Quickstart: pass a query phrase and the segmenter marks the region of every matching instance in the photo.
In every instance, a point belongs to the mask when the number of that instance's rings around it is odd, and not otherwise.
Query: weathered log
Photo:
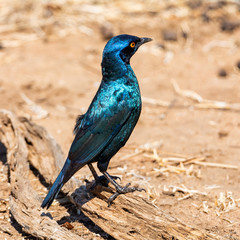
[[[141,240],[150,239],[163,239],[170,240],[174,239],[183,240],[204,240],[222,239],[215,235],[202,232],[198,230],[185,225],[175,218],[166,214],[157,207],[147,200],[136,195],[138,194],[132,194],[120,195],[109,208],[106,200],[113,194],[106,191],[102,192],[95,197],[84,194],[83,189],[77,190],[71,195],[71,199],[76,205],[80,209],[96,224],[116,239],[122,239],[133,240],[137,239]],[[89,201],[85,200],[89,197]]]
[[[33,166],[44,178],[47,183],[53,183],[61,169],[64,163],[65,159],[62,151],[60,147],[56,142],[53,137],[49,135],[49,134],[44,128],[33,123],[26,118],[20,117],[19,120],[21,123],[24,130],[21,133],[27,145],[28,151],[28,160]],[[82,184],[74,177],[63,187],[62,191],[67,194],[69,191],[73,191]]]
[[[0,111],[0,140],[4,143],[8,150],[8,161],[10,168],[10,173],[12,190],[12,194],[10,200],[10,209],[13,216],[22,227],[24,231],[42,239],[80,239],[80,237],[68,230],[61,227],[53,220],[44,215],[40,207],[41,199],[34,189],[32,188],[28,178],[29,166],[29,162],[34,166],[45,179],[49,183],[53,181],[64,159],[61,152],[60,148],[44,129],[23,118],[17,119],[11,112]],[[109,208],[106,200],[112,194],[107,191],[96,190],[94,195],[88,191],[89,185],[78,188],[73,192],[73,185],[76,183],[71,180],[72,184],[66,186],[63,191],[71,193],[70,199],[77,207],[97,225],[102,228],[105,232],[117,239],[174,239],[183,240],[187,239],[191,240],[200,239],[208,240],[215,239],[222,239],[221,237],[198,230],[185,225],[175,218],[168,215],[145,199],[133,194],[120,195]]]
[[[10,175],[12,191],[12,195],[10,197],[10,209],[11,213],[16,220],[22,227],[25,232],[41,239],[55,239],[57,240],[62,239],[67,240],[72,239],[81,239],[81,237],[60,226],[53,220],[46,216],[44,216],[40,207],[40,197],[30,184],[28,177],[29,169],[28,156],[30,153],[29,145],[24,137],[27,132],[30,133],[29,129],[25,128],[23,124],[10,112],[6,111],[0,111],[0,136],[1,142],[7,147],[7,157],[10,168]],[[38,142],[41,142],[41,137]]]

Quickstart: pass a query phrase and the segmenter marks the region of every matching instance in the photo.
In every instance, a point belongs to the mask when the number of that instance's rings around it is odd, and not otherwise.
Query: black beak
[[[141,45],[148,42],[152,41],[152,39],[150,38],[141,38],[139,46],[140,45]]]

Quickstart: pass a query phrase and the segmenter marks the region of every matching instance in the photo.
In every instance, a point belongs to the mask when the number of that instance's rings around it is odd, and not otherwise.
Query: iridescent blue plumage
[[[104,175],[106,179],[112,183],[116,188],[117,192],[110,200],[111,202],[119,194],[143,189],[120,187],[106,171],[110,160],[126,142],[130,136],[139,118],[141,110],[141,99],[139,87],[137,79],[130,65],[130,59],[132,56],[142,44],[151,40],[150,38],[139,38],[135,36],[127,35],[120,35],[110,39],[104,48],[102,62],[102,73],[103,77],[99,88],[95,96],[86,113],[78,118],[74,131],[76,135],[69,151],[68,157],[60,173],[42,204],[42,207],[49,207],[56,196],[64,184],[81,168],[87,164],[92,172],[97,183],[99,179],[91,163],[96,162],[99,169]]]

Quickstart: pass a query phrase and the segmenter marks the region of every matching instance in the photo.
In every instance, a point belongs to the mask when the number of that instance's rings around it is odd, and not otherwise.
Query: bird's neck
[[[102,65],[102,74],[104,79],[113,80],[117,78],[120,78],[126,75],[127,74],[129,74],[129,71],[133,73],[133,75],[134,75],[133,71],[129,63],[125,63],[120,57],[119,55],[111,56],[113,55],[105,55],[102,61],[101,67]]]

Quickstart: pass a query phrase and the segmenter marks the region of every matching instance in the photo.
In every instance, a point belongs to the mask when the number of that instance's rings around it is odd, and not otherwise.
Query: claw
[[[108,202],[108,208],[116,198],[121,194],[125,194],[130,192],[139,191],[143,191],[147,192],[146,191],[144,188],[130,187],[128,187],[132,184],[131,183],[127,183],[129,184],[125,184],[127,185],[123,187],[119,186],[116,188],[116,192],[112,195],[109,197]]]

